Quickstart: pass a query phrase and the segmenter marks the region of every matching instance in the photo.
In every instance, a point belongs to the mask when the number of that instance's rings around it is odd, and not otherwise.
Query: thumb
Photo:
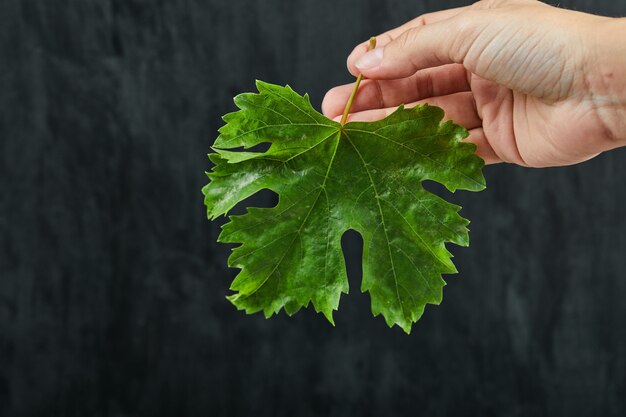
[[[439,22],[408,29],[395,39],[386,45],[368,52],[362,56],[355,62],[355,66],[365,77],[377,79],[395,79],[407,77],[422,69],[454,63],[462,63],[468,51],[479,32],[479,11],[465,11],[456,16]]]

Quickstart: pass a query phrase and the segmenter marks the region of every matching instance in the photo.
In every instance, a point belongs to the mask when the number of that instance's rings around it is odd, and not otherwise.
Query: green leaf
[[[235,293],[227,298],[237,307],[249,313],[263,311],[267,318],[283,308],[290,316],[310,303],[333,324],[332,312],[338,308],[341,293],[348,293],[348,284],[340,242],[342,234],[351,228],[363,237],[363,276],[361,289],[370,293],[373,315],[382,314],[389,326],[397,324],[408,333],[422,314],[426,304],[440,304],[445,283],[440,274],[457,273],[444,242],[465,246],[469,244],[467,221],[458,214],[460,208],[425,190],[421,181],[431,180],[441,183],[450,191],[460,189],[477,191],[485,188],[481,159],[475,155],[475,145],[460,141],[468,135],[465,129],[450,122],[441,123],[443,112],[440,108],[424,105],[409,109],[401,107],[385,119],[374,122],[352,122],[342,126],[314,110],[307,95],[301,97],[291,89],[257,81],[258,94],[248,93],[236,96],[235,103],[241,110],[224,116],[225,123],[209,157],[215,165],[209,175],[210,183],[203,188],[209,219],[225,214],[239,202],[263,189],[269,189],[279,194],[279,203],[273,208],[248,208],[246,215],[230,216],[230,222],[224,225],[218,241],[242,244],[233,250],[228,262],[230,267],[242,269],[230,287]],[[250,148],[266,141],[272,144],[266,152],[248,152],[231,150],[235,148]]]

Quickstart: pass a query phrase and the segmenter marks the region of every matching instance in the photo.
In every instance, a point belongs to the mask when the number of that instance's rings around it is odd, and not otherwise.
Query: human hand
[[[380,119],[393,112],[403,102],[407,107],[426,102],[444,108],[447,117],[471,131],[468,140],[477,145],[477,152],[487,163],[508,162],[530,167],[567,165],[585,161],[607,150],[626,145],[626,20],[603,17],[556,8],[533,0],[483,0],[470,6],[424,15],[377,37],[378,47],[367,53],[367,42],[358,45],[348,58],[348,70],[355,75],[362,71],[365,78],[353,104],[349,121],[367,121]],[[332,89],[326,94],[322,106],[324,114],[339,120],[353,85],[343,85]]]

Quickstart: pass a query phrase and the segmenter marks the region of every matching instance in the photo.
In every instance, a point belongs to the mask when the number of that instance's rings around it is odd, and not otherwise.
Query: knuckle
[[[415,22],[416,24],[416,26],[421,26],[429,24],[431,22],[433,15],[433,13],[427,13],[418,17]]]
[[[456,36],[459,41],[464,41],[475,38],[477,34],[489,19],[491,15],[486,13],[485,11],[475,10],[470,9],[463,12],[456,16],[455,19]]]
[[[393,55],[403,61],[408,69],[410,66],[413,70],[417,69],[416,59],[417,57],[413,51],[415,51],[423,40],[423,31],[427,26],[417,26],[406,31],[399,37],[396,45],[398,49],[392,52]]]
[[[419,35],[420,27],[416,27],[409,29],[402,33],[398,38],[398,46],[403,49],[408,48],[415,44]]]
[[[456,16],[456,23],[457,29],[461,32],[466,32],[475,26],[476,23],[482,14],[480,10],[469,9],[465,11]]]
[[[416,79],[416,83],[417,97],[422,98],[426,98],[435,96],[434,82],[431,73],[424,73],[423,76],[418,76]]]
[[[515,0],[480,0],[470,6],[474,9],[489,9],[507,5],[507,4],[515,2]]]
[[[468,50],[469,45],[472,43],[474,36],[476,17],[475,12],[471,11],[466,11],[456,17],[455,26],[455,33],[450,36],[450,48],[448,49],[451,59],[455,62],[463,62]]]
[[[470,6],[469,10],[482,10],[487,9],[493,7],[493,1],[491,0],[480,0],[470,5]]]

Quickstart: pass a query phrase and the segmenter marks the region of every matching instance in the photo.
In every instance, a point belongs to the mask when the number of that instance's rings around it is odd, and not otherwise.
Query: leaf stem
[[[357,78],[354,87],[346,105],[343,114],[340,124],[343,126],[346,122],[351,108],[355,97],[359,87],[361,81],[364,76],[360,73]],[[376,44],[376,37],[371,37],[369,41],[368,52],[375,48]]]

